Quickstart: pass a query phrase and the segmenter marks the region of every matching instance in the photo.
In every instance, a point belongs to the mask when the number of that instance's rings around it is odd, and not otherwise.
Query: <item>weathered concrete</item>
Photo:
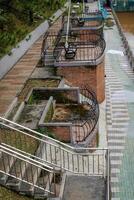
[[[66,178],[65,186],[63,194],[63,196],[62,200],[104,200],[105,198],[105,186],[104,179],[100,177],[80,176],[74,176],[68,175]]]

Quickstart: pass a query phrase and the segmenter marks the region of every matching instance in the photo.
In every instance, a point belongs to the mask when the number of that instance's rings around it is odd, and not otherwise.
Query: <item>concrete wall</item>
[[[49,128],[47,127],[49,130],[53,132],[57,140],[62,141],[60,142],[71,143],[71,139],[70,126],[63,126],[57,125],[59,126],[49,126]]]
[[[26,36],[21,42],[17,44],[18,48],[13,48],[11,51],[12,54],[9,56],[10,55],[5,55],[0,61],[0,79],[2,79],[7,72],[15,65],[18,61],[26,52],[44,33],[48,30],[49,26],[49,24],[47,20],[41,24],[33,31]],[[61,10],[59,10],[56,12],[54,14],[53,20],[55,20],[63,13],[65,9]],[[25,39],[29,37],[30,34],[30,39],[28,41]]]

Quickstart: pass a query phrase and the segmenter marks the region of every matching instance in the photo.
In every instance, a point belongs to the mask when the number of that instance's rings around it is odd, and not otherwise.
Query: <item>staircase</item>
[[[53,177],[55,176],[52,168],[49,167],[42,163],[42,164],[35,160],[30,158],[30,156],[27,156],[15,149],[8,146],[9,145],[2,144],[0,147],[0,184],[8,188],[18,192],[25,195],[32,196],[32,197],[40,199],[48,196],[48,195],[55,196],[55,193],[54,188],[51,187],[53,183]]]
[[[68,172],[74,174],[92,176],[96,175],[101,177],[108,178],[109,176],[107,173],[106,169],[108,169],[108,150],[106,149],[77,148],[75,148],[48,137],[37,132],[5,119],[0,117],[0,184],[6,187],[25,195],[32,196],[39,199],[50,196],[55,197],[56,196],[55,187],[55,181],[54,183],[56,173],[63,172]]]

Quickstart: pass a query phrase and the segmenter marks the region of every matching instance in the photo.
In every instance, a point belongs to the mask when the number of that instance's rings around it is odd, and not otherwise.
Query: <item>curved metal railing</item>
[[[73,134],[75,138],[74,139],[77,144],[78,142],[78,144],[83,142],[87,140],[86,139],[94,133],[95,133],[96,130],[99,117],[99,107],[95,93],[92,90],[85,86],[83,86],[81,90],[80,88],[80,101],[81,103],[88,111],[86,115],[80,119],[76,119],[73,123]]]
[[[54,64],[56,67],[59,66],[68,66],[68,64],[74,66],[78,66],[81,64],[90,66],[91,65],[96,65],[103,61],[102,60],[101,58],[104,53],[105,47],[106,46],[105,41],[103,37],[103,18],[100,12],[98,12],[98,16],[96,13],[92,13],[88,14],[86,18],[83,18],[84,19],[84,26],[78,26],[79,23],[75,25],[75,22],[74,25],[70,23],[68,39],[68,46],[71,47],[71,51],[75,49],[75,53],[74,56],[66,56],[67,52],[66,45],[66,30],[67,18],[63,16],[62,25],[62,29],[59,30],[54,32],[52,30],[46,33],[44,37],[42,48],[42,58],[46,59],[45,58],[45,54],[46,56],[48,52],[51,52],[51,56],[53,53],[54,59]],[[78,17],[72,17],[70,21],[74,20],[78,20]],[[82,18],[79,18],[81,21]],[[68,62],[71,60],[71,63]]]
[[[99,34],[91,33],[90,34],[88,30],[83,30],[79,31],[71,31],[69,37],[69,45],[73,47],[73,45],[76,49],[77,50],[74,58],[72,59],[70,64],[68,59],[67,61],[65,54],[66,54],[65,45],[65,40],[64,31],[61,31],[61,33],[59,35],[60,40],[56,40],[58,41],[55,43],[54,53],[55,63],[56,66],[65,66],[71,64],[71,66],[80,66],[80,64],[88,65],[96,65],[103,61],[99,59],[103,56],[106,44],[104,39]]]
[[[93,13],[85,13],[84,12],[83,17],[79,16],[73,16],[73,14],[70,18],[70,29],[73,30],[82,30],[86,29],[84,30],[89,30],[93,31],[97,33],[99,33],[103,32],[104,22],[104,20],[102,14],[100,12],[97,12]],[[67,17],[63,15],[62,19],[62,23],[65,30],[66,29]]]
[[[82,63],[84,63],[84,65],[96,65],[103,61],[102,60],[98,60],[103,56],[104,53],[106,44],[104,39],[102,38],[100,34],[91,33],[90,34],[88,30],[82,30],[78,32],[76,31],[71,31],[68,39],[69,45],[73,46],[77,49],[74,59],[71,59],[71,65],[78,66]],[[69,60],[66,59],[65,55],[66,51],[65,46],[65,37],[64,30],[60,30],[59,32],[54,32],[46,33],[42,47],[42,58],[44,58],[47,51],[51,51],[53,54],[55,61],[55,66],[62,66],[67,65],[69,64]]]

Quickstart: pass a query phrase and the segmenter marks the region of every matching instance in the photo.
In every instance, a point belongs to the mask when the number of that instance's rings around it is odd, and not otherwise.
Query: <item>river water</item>
[[[125,33],[127,39],[131,48],[133,51],[134,53],[134,12],[118,12],[116,13],[121,24]]]
[[[122,24],[124,31],[130,33],[134,34],[134,12],[118,12],[117,15],[119,19],[121,24]]]

